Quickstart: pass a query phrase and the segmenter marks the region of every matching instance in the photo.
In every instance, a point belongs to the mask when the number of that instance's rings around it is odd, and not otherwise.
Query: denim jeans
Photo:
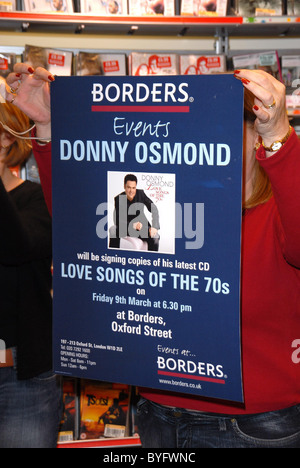
[[[300,405],[277,411],[250,415],[236,415],[232,416],[220,414],[195,412],[178,408],[170,408],[162,406],[141,398],[138,404],[138,429],[143,448],[233,448],[300,448]]]
[[[57,443],[58,431],[62,413],[62,394],[61,390],[60,377],[55,376],[52,372],[48,372],[31,379],[25,380],[17,380],[16,370],[12,367],[6,368],[0,368],[0,448],[55,448]]]

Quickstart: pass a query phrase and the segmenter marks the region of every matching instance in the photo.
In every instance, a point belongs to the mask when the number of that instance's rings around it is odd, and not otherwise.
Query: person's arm
[[[240,79],[245,87],[254,94],[255,98],[253,112],[256,116],[254,127],[260,139],[259,148],[256,154],[257,159],[268,175],[271,183],[274,197],[279,214],[278,225],[278,231],[282,245],[283,253],[287,261],[295,266],[300,267],[300,143],[294,131],[290,127],[286,109],[286,99],[285,86],[270,74],[260,70],[240,70],[235,72],[235,76]]]
[[[36,129],[36,137],[43,141],[47,141],[51,140],[51,113],[50,90],[50,83],[54,81],[55,77],[45,69],[40,67],[34,70],[26,64],[22,63],[17,63],[14,67],[14,72],[9,74],[6,79],[8,86],[6,100],[15,105],[21,110],[35,123]]]
[[[12,103],[21,109],[35,124],[35,129],[32,133],[32,139],[33,151],[39,170],[40,178],[45,198],[50,214],[52,213],[52,185],[51,162],[51,134],[50,91],[50,83],[54,81],[54,76],[45,69],[39,67],[35,70],[23,63],[19,63],[14,66],[14,72],[9,74],[6,80],[9,87],[7,90],[7,101]]]
[[[128,235],[128,214],[127,197],[125,193],[126,192],[124,192],[115,197],[114,202],[115,207],[114,210],[114,222],[116,226],[116,234],[118,238],[120,237],[124,237]]]
[[[52,215],[52,176],[51,153],[51,143],[49,143],[42,145],[35,141],[37,140],[32,140],[32,147],[34,156],[38,166],[40,179],[45,199],[50,215]]]
[[[144,191],[142,193],[142,201],[145,205],[148,211],[151,213],[152,217],[152,221],[151,225],[157,232],[160,228],[159,215],[159,213],[158,209],[155,203],[146,195]]]
[[[296,267],[300,268],[300,142],[294,130],[288,140],[277,153],[270,157],[266,157],[266,153],[261,146],[257,153],[257,158],[260,164],[268,175],[271,182],[273,194],[279,214],[280,220],[278,229],[280,234],[284,256],[289,263]]]
[[[241,80],[243,85],[255,96],[253,112],[256,116],[254,127],[257,133],[260,137],[265,147],[269,147],[276,141],[283,139],[289,133],[289,122],[286,109],[286,89],[284,85],[270,74],[261,70],[243,70],[235,70],[235,77]],[[266,151],[266,157],[270,157],[274,155],[275,151]]]

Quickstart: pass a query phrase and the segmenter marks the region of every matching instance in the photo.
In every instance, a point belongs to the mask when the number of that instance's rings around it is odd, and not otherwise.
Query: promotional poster
[[[240,267],[243,127],[243,86],[231,74],[205,76],[85,77],[58,77],[51,86],[52,124],[53,215],[54,367],[56,373],[83,378],[191,394],[239,402],[243,402],[240,333]]]

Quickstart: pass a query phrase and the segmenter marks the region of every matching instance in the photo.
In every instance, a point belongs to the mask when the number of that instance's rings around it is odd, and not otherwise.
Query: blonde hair
[[[0,121],[16,132],[23,132],[27,130],[30,126],[30,122],[28,117],[20,110],[15,106],[9,103],[0,103]],[[22,165],[26,161],[30,155],[32,147],[30,139],[28,140],[16,138],[8,150],[7,154],[3,159],[4,164],[8,167],[14,167],[18,165]],[[0,124],[0,134],[3,132],[7,133]],[[30,138],[30,133],[23,135]]]
[[[255,158],[254,165],[254,171],[253,190],[251,195],[249,199],[244,201],[243,209],[252,208],[256,206],[267,202],[272,196],[272,189],[270,181],[267,175]],[[249,90],[245,89],[244,100],[244,119],[246,122],[254,124],[256,117],[252,110],[254,103],[254,96]]]

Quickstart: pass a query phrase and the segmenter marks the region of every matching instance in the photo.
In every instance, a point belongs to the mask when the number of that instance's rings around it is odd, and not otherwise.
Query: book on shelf
[[[80,9],[81,13],[92,15],[127,15],[128,11],[127,0],[80,0]]]
[[[16,11],[17,9],[17,4],[16,0],[9,0],[3,1],[1,0],[0,3],[0,12],[7,12]]]
[[[236,0],[236,15],[245,17],[266,16],[281,16],[284,12],[284,0],[251,0],[253,1],[245,0]]]
[[[108,54],[84,52],[79,52],[76,58],[76,64],[75,69],[76,75],[82,76],[91,75],[121,76],[126,76],[126,58],[125,54],[116,54],[112,53]]]
[[[73,13],[74,11],[73,5],[73,1],[71,0],[24,0],[24,10],[28,12],[41,13]]]
[[[180,55],[180,74],[183,75],[191,74],[196,75],[208,74],[221,73],[226,71],[226,59],[225,55]]]
[[[129,399],[130,389],[129,385],[94,381],[84,380],[82,382],[80,398],[80,438],[81,440],[111,437],[116,438],[128,436],[129,404]]]
[[[176,13],[175,0],[129,0],[128,5],[129,14],[132,16],[158,15],[167,16],[174,16]]]
[[[180,12],[182,16],[226,16],[228,4],[228,0],[181,0],[181,8]]]
[[[280,81],[282,81],[281,67],[280,62],[277,51],[268,51],[264,52],[261,52],[249,54],[232,56],[233,66],[234,69],[243,69],[241,68],[250,69],[258,69],[263,70],[271,74]]]
[[[157,75],[179,75],[179,64],[178,55],[170,53],[156,54],[146,53],[132,52],[129,57],[129,65],[130,75],[134,76]]]
[[[63,412],[60,424],[59,431],[58,441],[60,442],[71,441],[76,440],[76,416],[77,418],[76,409],[76,403],[77,395],[76,380],[73,378],[64,377],[63,382]]]
[[[62,76],[68,76],[72,74],[73,53],[69,51],[65,51],[57,49],[52,49],[29,45],[25,45],[23,57],[24,62],[27,63],[34,68],[41,67],[45,68],[51,73],[55,75]]]
[[[300,0],[287,0],[287,15],[292,16],[300,16]]]

